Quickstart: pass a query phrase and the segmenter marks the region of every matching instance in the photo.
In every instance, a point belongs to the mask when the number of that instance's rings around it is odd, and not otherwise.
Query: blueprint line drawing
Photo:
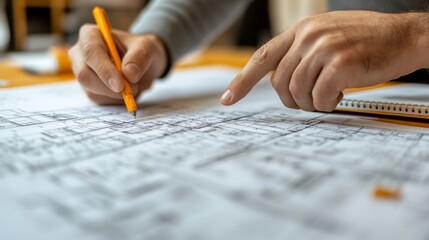
[[[227,82],[237,72],[222,68],[205,68],[200,70],[189,70],[173,74],[172,78],[142,100],[138,118],[134,121],[122,106],[97,106],[76,101],[62,106],[25,107],[45,103],[42,93],[57,88],[78,99],[84,97],[75,83],[41,87],[32,91],[34,100],[26,99],[26,89],[1,90],[2,99],[21,92],[22,97],[9,104],[0,104],[0,230],[0,239],[184,239],[405,239],[429,239],[429,131],[423,128],[407,127],[381,123],[374,118],[351,115],[318,113],[287,109],[282,106],[269,87],[263,84],[257,87],[248,99],[231,108],[222,107],[212,95],[192,100],[189,94],[179,93],[178,100],[158,99],[159,95],[170,97],[166,92],[192,85],[200,92],[196,80],[208,75],[222,80],[206,91],[222,90]],[[403,195],[398,201],[383,201],[372,198],[372,187],[378,183],[401,187]]]

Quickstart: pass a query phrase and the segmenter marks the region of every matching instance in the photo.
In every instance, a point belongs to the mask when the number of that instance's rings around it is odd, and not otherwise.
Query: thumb
[[[153,55],[150,46],[144,38],[139,39],[135,39],[127,46],[127,50],[123,58],[122,65],[122,72],[125,78],[131,83],[138,83],[142,77],[148,70],[152,63],[153,59]]]

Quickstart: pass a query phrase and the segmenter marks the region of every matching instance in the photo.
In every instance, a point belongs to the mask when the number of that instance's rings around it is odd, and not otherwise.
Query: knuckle
[[[81,53],[85,59],[95,59],[97,58],[97,54],[101,52],[99,51],[105,51],[106,48],[103,42],[96,39],[90,38],[85,38],[80,41],[81,51]]]
[[[335,37],[327,35],[321,35],[323,36],[319,36],[317,40],[316,47],[317,49],[326,51],[327,52],[338,52],[336,51],[338,48],[337,40]]]
[[[326,95],[323,87],[316,90],[314,90],[312,94],[313,96],[313,105],[317,111],[326,112],[330,112],[334,110],[335,106],[333,106],[331,102],[328,101],[329,98],[330,100],[329,96]]]
[[[280,97],[281,102],[282,102],[285,107],[294,109],[298,109],[297,105],[292,101],[286,97]]]
[[[251,58],[251,62],[258,65],[262,65],[263,64],[267,61],[268,57],[268,48],[267,44],[261,47],[253,54]]]
[[[297,33],[304,33],[308,26],[311,22],[311,18],[309,16],[305,16],[300,18],[299,18],[297,22],[296,21]]]
[[[82,69],[77,71],[76,73],[76,77],[80,84],[83,85],[88,85],[89,82],[91,77],[91,71],[87,68],[86,67]]]
[[[75,56],[77,49],[76,45],[75,45],[68,50],[68,56],[71,57],[69,58],[73,60],[75,57]]]
[[[302,17],[298,20],[297,24],[300,26],[304,26],[308,24],[313,22],[315,18],[315,16],[313,15],[309,15],[307,16]]]
[[[329,105],[326,101],[320,100],[314,100],[313,104],[316,110],[318,111],[325,112],[329,112],[333,111],[335,107],[333,107],[330,103]]]
[[[81,36],[85,36],[87,33],[92,31],[96,29],[96,27],[92,24],[91,24],[86,23],[82,25],[79,30],[79,35]]]
[[[323,69],[323,73],[321,76],[320,80],[317,80],[324,83],[324,85],[326,85],[332,82],[332,81],[340,72],[342,68],[342,65],[340,64],[335,63],[331,63]]]
[[[305,111],[311,112],[316,110],[314,106],[307,106],[300,108]]]
[[[278,92],[281,91],[279,92],[289,91],[290,77],[291,76],[288,76],[286,71],[287,67],[287,63],[284,61],[282,61],[277,67],[277,68],[271,76],[270,81],[273,88]]]
[[[313,17],[309,16],[307,16],[298,21],[297,26],[297,31],[298,35],[302,38],[314,39],[315,36],[319,36],[321,32],[321,30],[320,25],[316,22],[318,21],[314,21]]]
[[[319,111],[324,111],[326,109],[326,105],[325,101],[316,95],[313,95],[313,104],[316,110]]]
[[[334,57],[333,58],[331,64],[331,68],[336,69],[334,70],[338,71],[351,64],[353,60],[352,56],[351,55],[344,52],[340,53],[339,53]]]
[[[276,90],[277,92],[281,90],[281,82],[274,76],[273,75],[270,79],[271,84],[275,91]]]
[[[97,46],[97,44],[94,44],[88,41],[84,41],[82,44],[82,52],[83,56],[87,59],[91,59],[94,55],[96,51],[96,48],[101,46]]]
[[[95,68],[95,70],[99,76],[103,78],[103,79],[107,79],[108,78],[110,74],[109,75],[110,70],[108,66],[105,64],[100,64],[99,62]]]
[[[302,26],[298,32],[296,40],[299,46],[309,48],[310,45],[314,51],[326,53],[336,53],[343,48],[342,38],[338,37],[338,34],[333,32],[329,29],[317,22],[313,21]]]
[[[327,62],[332,62],[332,59],[334,59],[338,56],[344,54],[345,54],[344,48],[341,42],[339,42],[337,38],[333,35],[326,34],[322,34],[320,35],[312,37],[315,38],[311,44],[312,45],[310,53],[313,57],[317,57],[324,56]]]
[[[303,97],[303,93],[300,87],[299,85],[298,87],[298,84],[291,82],[289,86],[289,90],[294,99],[301,99]]]

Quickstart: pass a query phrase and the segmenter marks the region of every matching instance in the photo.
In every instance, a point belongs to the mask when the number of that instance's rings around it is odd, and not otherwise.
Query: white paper
[[[33,53],[14,53],[9,55],[8,57],[14,65],[16,65],[21,68],[36,74],[56,74],[59,70],[59,66],[57,58],[52,53],[44,52],[37,52]]]
[[[421,83],[406,83],[400,85],[378,88],[371,90],[365,91],[346,94],[345,98],[350,99],[364,101],[369,101],[391,103],[405,104],[422,105],[429,105],[429,85]]]
[[[332,114],[314,113],[285,109],[266,80],[254,88],[248,97],[233,107],[223,107],[218,102],[219,97],[238,71],[234,69],[216,67],[177,71],[167,81],[159,82],[140,100],[138,117],[136,121],[125,111],[125,106],[107,107],[97,106],[88,101],[75,82],[0,91],[0,239],[210,239],[427,239],[429,235],[429,133],[428,129],[381,123],[373,118]],[[378,200],[373,198],[372,191],[376,183],[400,187],[403,195],[399,200]]]

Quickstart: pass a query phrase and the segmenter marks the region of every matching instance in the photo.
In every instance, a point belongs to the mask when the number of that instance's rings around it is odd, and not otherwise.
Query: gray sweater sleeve
[[[153,33],[162,39],[167,48],[169,55],[170,65],[185,54],[193,50],[206,44],[238,18],[251,0],[152,0],[148,7],[141,13],[129,31],[136,34],[147,33]]]

